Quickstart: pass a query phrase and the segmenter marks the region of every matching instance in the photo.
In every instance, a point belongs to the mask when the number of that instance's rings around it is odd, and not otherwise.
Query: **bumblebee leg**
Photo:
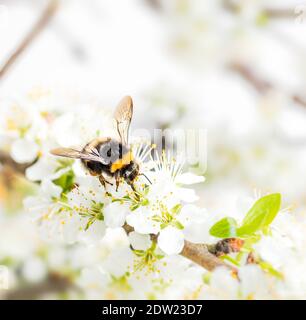
[[[118,190],[119,185],[120,183],[120,177],[118,173],[115,177],[116,185],[116,193]]]
[[[135,187],[134,183],[129,183],[130,186],[133,191],[136,198],[137,199],[139,200],[140,198],[139,194]]]
[[[102,174],[99,176],[99,180],[103,187],[106,189],[106,184],[113,185],[113,184],[106,180],[104,176]]]
[[[102,186],[106,189],[106,183],[104,178],[101,174],[99,177],[99,180]]]
[[[137,191],[133,183],[130,184],[132,190],[136,193]]]

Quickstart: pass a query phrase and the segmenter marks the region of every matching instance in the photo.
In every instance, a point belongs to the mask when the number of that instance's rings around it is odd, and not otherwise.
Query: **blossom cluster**
[[[203,183],[205,178],[185,170],[183,159],[173,158],[170,153],[153,151],[150,144],[141,142],[134,136],[131,140],[131,148],[144,176],[139,176],[135,183],[135,190],[122,181],[117,191],[115,184],[103,186],[96,177],[90,175],[80,161],[55,157],[48,152],[55,147],[72,147],[80,149],[89,141],[97,137],[108,136],[116,138],[111,115],[108,109],[92,105],[81,105],[63,109],[56,103],[44,98],[48,93],[38,91],[21,101],[1,101],[1,150],[6,151],[17,164],[28,164],[24,177],[35,185],[35,192],[24,199],[24,214],[34,221],[44,243],[49,243],[44,255],[34,256],[37,251],[35,240],[30,251],[32,258],[29,264],[23,266],[23,275],[30,280],[39,274],[42,279],[50,268],[67,272],[67,267],[75,283],[85,291],[87,298],[271,298],[303,297],[306,279],[292,274],[292,267],[300,269],[301,275],[306,263],[304,251],[306,240],[303,224],[299,224],[287,209],[280,211],[281,202],[279,193],[245,200],[242,216],[236,213],[213,214],[198,205],[199,197],[189,185]],[[200,243],[214,244],[222,238],[238,237],[244,240],[244,245],[240,252],[225,254],[219,258],[239,269],[238,278],[226,268],[218,268],[211,273],[179,255],[184,246],[185,240]],[[1,249],[1,259],[13,254],[7,246]],[[3,223],[4,230],[8,227]]]

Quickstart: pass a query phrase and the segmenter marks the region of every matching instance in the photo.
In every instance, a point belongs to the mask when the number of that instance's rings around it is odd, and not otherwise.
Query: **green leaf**
[[[221,238],[235,237],[236,235],[236,231],[237,223],[235,219],[228,217],[222,219],[212,226],[209,231],[211,235],[216,237]]]
[[[243,220],[242,225],[237,231],[237,235],[243,237],[251,236],[257,231],[266,229],[271,223],[274,219],[280,209],[281,203],[281,195],[278,193],[274,194],[271,194],[263,197],[256,201]]]
[[[71,170],[70,170],[66,172],[58,178],[54,180],[53,179],[53,183],[61,187],[63,191],[62,190],[62,194],[66,194],[68,192],[73,188],[74,184],[74,172]]]

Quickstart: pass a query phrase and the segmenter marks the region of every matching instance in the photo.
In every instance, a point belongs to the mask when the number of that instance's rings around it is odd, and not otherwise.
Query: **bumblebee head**
[[[132,161],[128,164],[128,165],[124,167],[122,174],[122,176],[125,180],[127,183],[132,184],[135,179],[139,174],[139,166],[136,162]]]

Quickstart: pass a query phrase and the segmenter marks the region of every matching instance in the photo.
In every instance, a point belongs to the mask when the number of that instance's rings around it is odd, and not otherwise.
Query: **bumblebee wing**
[[[117,130],[121,140],[121,143],[128,146],[129,129],[131,121],[133,114],[133,102],[131,97],[129,96],[125,96],[119,103],[116,109],[114,117],[116,121],[117,125]]]
[[[58,148],[56,149],[50,150],[51,154],[58,156],[72,158],[77,159],[81,159],[86,160],[99,162],[103,163],[103,160],[97,155],[79,151],[71,148]]]

